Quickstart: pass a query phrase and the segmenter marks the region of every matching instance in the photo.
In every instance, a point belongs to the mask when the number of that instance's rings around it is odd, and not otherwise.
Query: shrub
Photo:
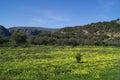
[[[78,53],[75,58],[76,58],[77,63],[80,63],[81,61],[81,59],[82,55]]]
[[[11,37],[12,42],[16,44],[17,45],[21,43],[26,43],[27,42],[27,38],[26,34],[25,34],[21,32],[17,31],[13,33]]]

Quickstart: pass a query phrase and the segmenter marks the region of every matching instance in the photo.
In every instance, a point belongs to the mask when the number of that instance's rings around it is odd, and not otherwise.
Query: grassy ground
[[[120,72],[119,66],[120,60],[119,62],[120,56],[120,48],[116,47],[74,47],[75,48],[69,47],[63,47],[45,46],[40,46],[42,47],[32,48],[0,48],[0,80],[119,80],[119,76]],[[77,54],[81,54],[82,55],[82,59],[80,63],[77,63],[76,58],[75,58]]]

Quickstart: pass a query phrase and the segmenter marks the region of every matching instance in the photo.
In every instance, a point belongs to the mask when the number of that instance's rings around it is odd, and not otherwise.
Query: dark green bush
[[[82,55],[78,53],[75,58],[76,58],[77,63],[80,63],[81,61]]]

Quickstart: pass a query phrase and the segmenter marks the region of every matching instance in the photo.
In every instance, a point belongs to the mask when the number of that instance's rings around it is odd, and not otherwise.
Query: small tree
[[[18,44],[27,42],[26,38],[27,40],[27,38],[25,34],[21,32],[17,31],[13,33],[11,39],[13,43]]]
[[[3,37],[0,36],[0,44],[4,43],[4,41]]]
[[[9,41],[9,39],[5,37],[1,36],[0,37],[0,44],[3,44]]]
[[[78,53],[75,58],[76,58],[77,63],[80,63],[81,61],[81,59],[82,55]]]

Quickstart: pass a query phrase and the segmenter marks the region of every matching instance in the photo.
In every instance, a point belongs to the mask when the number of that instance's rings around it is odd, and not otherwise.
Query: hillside
[[[96,36],[102,35],[105,35],[111,38],[112,35],[112,38],[116,38],[114,37],[119,38],[120,37],[119,33],[120,35],[120,24],[119,24],[115,22],[99,22],[97,23],[93,23],[82,26],[67,27],[63,28],[58,31],[58,33],[63,34],[71,33],[76,35],[78,34],[87,35],[85,36],[89,35]]]
[[[10,36],[10,33],[4,26],[0,25],[0,36],[5,37],[3,36],[7,37]]]
[[[118,22],[120,21],[116,20],[112,20],[114,21],[106,22],[100,22],[88,24],[83,26],[79,26],[67,27],[61,29],[53,34],[54,35],[58,34],[57,35],[56,39],[57,38],[60,39],[64,39],[62,40],[66,42],[65,43],[67,42],[67,44],[72,44],[70,43],[78,45],[80,44],[81,46],[81,44],[84,45],[109,45],[107,44],[114,45],[120,45],[120,24]]]
[[[8,30],[1,26],[0,33],[1,35],[5,35],[6,36],[11,34],[17,31],[19,31],[26,34],[27,36],[27,40],[28,40],[30,44],[39,45],[70,45],[74,46],[81,45],[101,45],[110,46],[108,45],[116,46],[120,46],[120,20],[118,19],[116,20],[100,22],[93,23],[81,26],[66,27],[59,29],[44,28],[40,27],[13,27],[8,29]],[[17,40],[20,41],[21,43],[21,40]],[[20,39],[22,38],[17,38]]]
[[[57,31],[58,29],[45,28],[39,27],[29,27],[19,26],[21,27],[17,26],[19,27],[12,27],[8,29],[11,34],[17,31],[19,31],[26,34],[26,35],[30,36],[34,36],[42,34],[47,34]]]

